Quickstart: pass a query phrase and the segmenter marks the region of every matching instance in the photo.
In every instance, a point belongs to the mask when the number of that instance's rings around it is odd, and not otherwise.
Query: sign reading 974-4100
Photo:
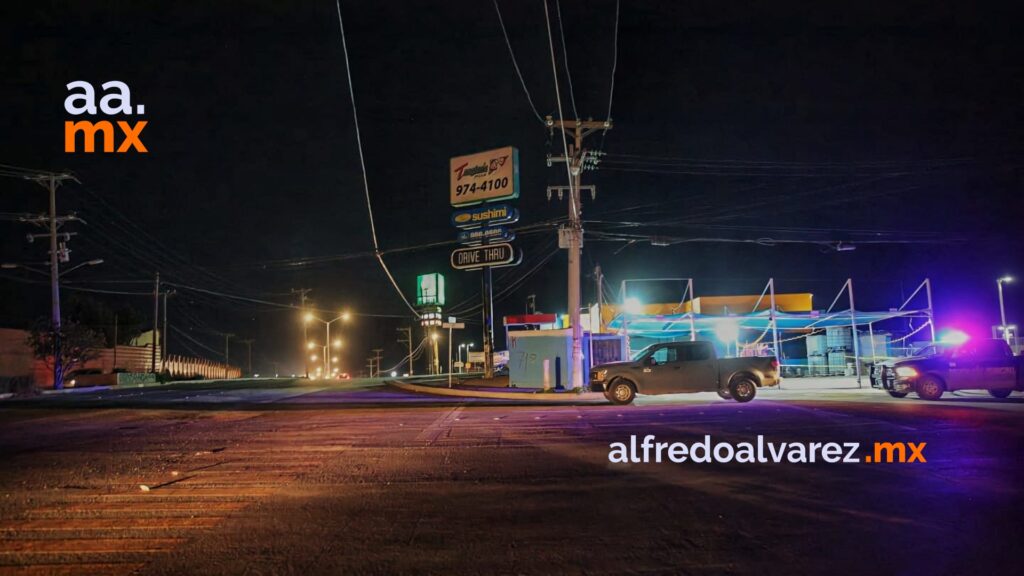
[[[509,147],[463,156],[450,158],[450,197],[452,206],[464,206],[484,202],[519,198],[519,174],[518,151],[515,147]]]

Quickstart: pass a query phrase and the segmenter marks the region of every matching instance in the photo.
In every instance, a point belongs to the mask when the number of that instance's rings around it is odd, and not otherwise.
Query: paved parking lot
[[[871,390],[765,392],[746,405],[703,395],[642,398],[635,406],[548,406],[456,401],[408,394],[385,387],[357,388],[234,383],[70,394],[26,402],[0,402],[0,573],[106,573],[585,574],[1016,573],[1016,539],[1024,525],[1021,492],[1024,399],[998,400],[972,395],[935,402],[896,400]],[[694,442],[706,435],[738,443],[760,435],[773,442],[926,442],[926,464],[610,464],[609,444],[652,433],[660,440]]]

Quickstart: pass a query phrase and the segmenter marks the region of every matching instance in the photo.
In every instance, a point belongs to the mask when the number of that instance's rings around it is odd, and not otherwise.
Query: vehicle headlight
[[[895,368],[895,371],[898,376],[904,378],[912,378],[918,376],[918,372],[915,368],[908,366],[904,366]]]
[[[600,370],[595,370],[593,377],[595,381],[603,381],[607,374],[607,369],[602,369]]]

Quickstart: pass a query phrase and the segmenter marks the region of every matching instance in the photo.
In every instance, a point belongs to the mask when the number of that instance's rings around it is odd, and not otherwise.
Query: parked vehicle
[[[931,345],[909,358],[875,364],[871,371],[871,387],[885,390],[894,398],[902,398],[915,391],[921,399],[937,400],[946,392],[961,390],[986,390],[995,398],[1006,398],[1015,390],[1024,390],[1024,375],[1022,371],[1022,358],[1014,356],[1006,341],[995,339],[970,340],[958,346]]]
[[[608,400],[616,404],[630,404],[637,394],[666,394],[716,391],[722,398],[745,402],[752,400],[758,387],[777,385],[780,381],[778,360],[774,357],[718,358],[710,341],[658,343],[646,348],[631,361],[608,363],[593,367],[590,374],[590,389],[603,392]]]

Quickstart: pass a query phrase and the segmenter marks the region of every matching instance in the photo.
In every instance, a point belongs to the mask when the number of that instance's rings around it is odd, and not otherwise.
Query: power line
[[[559,123],[564,122],[564,117],[561,101],[557,67],[548,7],[548,0],[543,0],[546,26],[549,42],[549,44],[556,96],[557,107],[559,116]],[[559,126],[559,131],[561,135],[568,179],[570,196],[569,203],[572,208],[573,216],[573,220],[578,219],[579,215],[576,211],[574,191],[573,186],[574,180],[571,166],[569,160],[570,156],[568,151],[567,136],[562,126]]]
[[[493,0],[493,2],[500,26],[516,73],[528,102],[531,109],[538,120],[543,124],[545,124],[544,120],[538,111],[527,88],[526,84],[520,69],[512,47],[509,38],[501,13],[497,0]]]
[[[613,100],[617,67],[620,6],[619,0],[616,0],[613,39],[613,60],[611,74],[606,122],[610,123],[612,119],[611,115]],[[599,150],[603,151],[608,130],[606,129],[602,132]]]
[[[563,54],[563,62],[566,74],[569,91],[571,105],[573,110],[573,114],[575,118],[580,118],[577,110],[569,65],[562,16],[560,8],[560,0],[555,0],[556,6],[556,11]]]
[[[358,119],[354,90],[341,10],[340,5],[340,0],[336,0],[338,18],[346,69],[346,73],[353,114],[353,120],[363,180],[366,201],[374,250],[378,261],[399,296],[413,314],[419,318],[419,314],[409,301],[401,290],[384,261],[379,248],[372,208],[370,193]]]

